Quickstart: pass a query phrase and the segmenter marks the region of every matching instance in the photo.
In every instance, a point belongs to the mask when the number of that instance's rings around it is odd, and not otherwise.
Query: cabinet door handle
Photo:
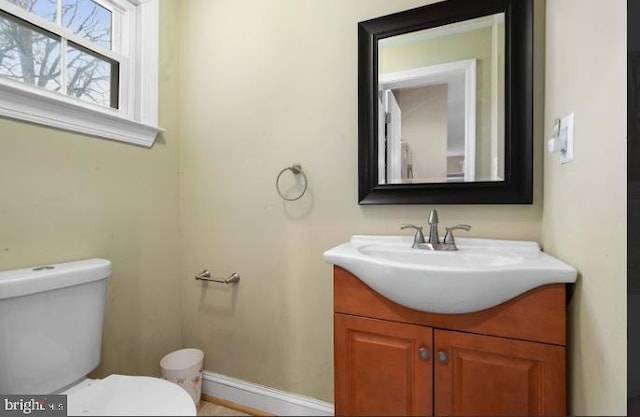
[[[419,352],[420,359],[424,361],[429,360],[430,355],[429,354],[429,350],[425,347],[423,346],[418,349],[418,354]]]
[[[441,364],[446,365],[448,362],[448,357],[447,352],[443,351],[439,351],[441,352],[438,352],[438,359]]]

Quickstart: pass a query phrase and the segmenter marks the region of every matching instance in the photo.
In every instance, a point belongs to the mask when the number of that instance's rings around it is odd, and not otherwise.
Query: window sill
[[[154,143],[157,136],[163,129],[138,122],[124,117],[111,110],[95,107],[89,104],[79,103],[76,100],[47,91],[36,91],[32,86],[14,85],[6,80],[0,80],[0,116],[11,118],[70,131],[119,141],[146,147],[151,147]]]

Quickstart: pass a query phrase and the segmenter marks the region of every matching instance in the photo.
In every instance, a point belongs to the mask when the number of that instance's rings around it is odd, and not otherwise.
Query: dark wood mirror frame
[[[533,0],[449,0],[365,21],[358,24],[358,113],[359,204],[532,204],[533,196]],[[505,12],[505,112],[504,116],[505,156],[505,180],[497,182],[394,184],[378,184],[377,109],[378,74],[378,40],[393,36],[476,18]]]

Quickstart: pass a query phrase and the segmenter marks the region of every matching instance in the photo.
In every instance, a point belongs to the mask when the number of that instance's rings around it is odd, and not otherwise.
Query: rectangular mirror
[[[532,0],[449,0],[359,23],[359,204],[454,203],[503,203],[524,204],[532,202]]]

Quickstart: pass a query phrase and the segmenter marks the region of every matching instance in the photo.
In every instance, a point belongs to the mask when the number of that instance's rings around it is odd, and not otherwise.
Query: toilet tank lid
[[[83,260],[10,270],[0,271],[0,300],[43,292],[100,280],[108,278],[111,274],[111,261],[104,259],[95,258]]]

